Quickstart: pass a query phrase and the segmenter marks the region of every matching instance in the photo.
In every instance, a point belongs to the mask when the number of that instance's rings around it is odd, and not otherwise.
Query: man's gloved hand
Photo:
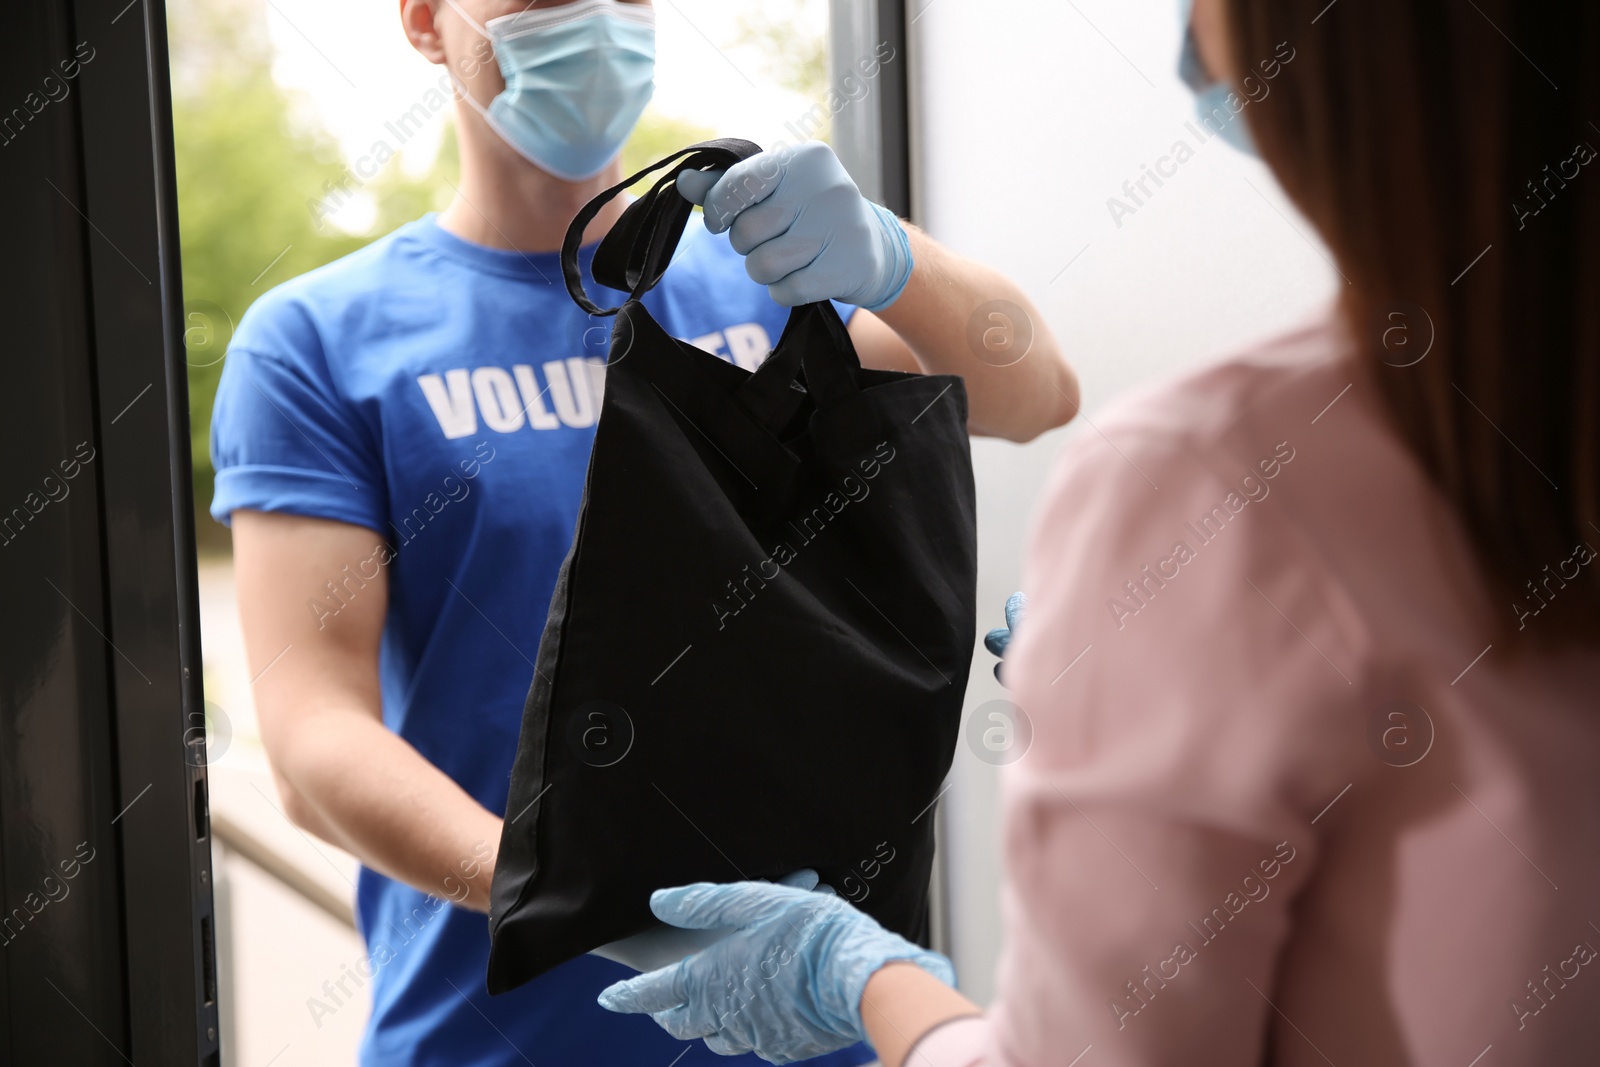
[[[1004,612],[1007,626],[991,630],[985,637],[985,647],[993,654],[1001,658],[1002,662],[994,665],[995,678],[1005,684],[1002,674],[1003,660],[1016,629],[1023,619],[1026,611],[1026,596],[1021,592],[1016,592],[1007,599]]]
[[[705,209],[706,226],[714,233],[729,232],[732,245],[745,258],[748,275],[767,287],[774,301],[790,307],[831,298],[876,312],[886,308],[902,295],[915,265],[907,233],[893,213],[865,199],[830,147],[820,142],[809,142],[796,147],[763,152],[724,171],[684,171],[676,182],[681,196]]]
[[[917,964],[947,984],[955,984],[950,961],[894,935],[831,891],[811,892],[818,875],[804,870],[776,885],[763,882],[694,885],[655,891],[650,908],[661,921],[689,929],[734,927],[732,935],[676,964],[611,986],[599,995],[599,1004],[615,1012],[651,1014],[657,1023],[679,1040],[702,1038],[713,1052],[730,1055],[752,1051],[770,1062],[784,1065],[846,1047],[865,1037],[859,1002],[868,979],[887,962],[903,960]]]

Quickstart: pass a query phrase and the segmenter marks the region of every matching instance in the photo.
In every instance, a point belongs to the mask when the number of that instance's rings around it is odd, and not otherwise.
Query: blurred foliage
[[[658,114],[652,110],[647,112],[623,149],[622,160],[624,175],[630,175],[691,145],[718,136],[713,130],[692,123]],[[630,191],[637,193],[650,186],[656,179],[652,177],[633,186]]]
[[[812,100],[820,100],[827,94],[829,79],[828,42],[825,34],[810,34],[805,27],[816,19],[821,0],[767,0],[753,12],[740,15],[738,44],[753,48],[763,56],[767,73],[778,83]]]

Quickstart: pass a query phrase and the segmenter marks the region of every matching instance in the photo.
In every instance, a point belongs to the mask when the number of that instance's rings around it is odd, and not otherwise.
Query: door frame
[[[219,1065],[219,1037],[187,396],[165,12],[162,0],[18,0],[10,10],[13,49],[1,75],[0,181],[14,217],[2,260],[11,281],[0,292],[9,338],[13,409],[0,424],[6,459],[0,487],[0,582],[7,605],[7,639],[0,642],[0,901],[8,918],[22,907],[31,917],[0,935],[0,1061]]]

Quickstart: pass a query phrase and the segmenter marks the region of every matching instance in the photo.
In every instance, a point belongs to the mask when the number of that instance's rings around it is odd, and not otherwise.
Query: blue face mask
[[[651,6],[610,0],[582,0],[561,6],[524,11],[478,24],[453,0],[446,1],[490,41],[506,86],[485,109],[457,83],[458,91],[509,145],[534,164],[563,180],[582,181],[598,175],[617,157],[654,93],[655,19]]]
[[[1254,156],[1258,154],[1243,113],[1244,100],[1227,83],[1216,80],[1205,68],[1192,27],[1192,9],[1194,0],[1179,0],[1180,14],[1184,31],[1184,41],[1179,62],[1180,79],[1196,94],[1197,112],[1207,131],[1219,132],[1226,142],[1243,153]],[[1230,97],[1240,105],[1238,111],[1229,105]]]

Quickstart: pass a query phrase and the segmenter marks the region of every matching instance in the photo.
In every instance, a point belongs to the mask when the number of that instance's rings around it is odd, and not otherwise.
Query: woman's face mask
[[[1203,123],[1208,118],[1214,119],[1211,128],[1215,128],[1217,116],[1232,116],[1219,128],[1223,139],[1238,150],[1252,156],[1259,155],[1243,115],[1238,108],[1230,108],[1227,101],[1236,92],[1230,85],[1213,77],[1205,66],[1192,25],[1193,0],[1178,0],[1184,40],[1179,62],[1180,77],[1196,96],[1197,111]]]
[[[458,84],[463,96],[509,145],[534,164],[563,180],[582,181],[599,174],[616,158],[652,96],[655,59],[655,20],[652,6],[610,0],[582,0],[562,6],[523,11],[478,24],[455,0],[446,1],[490,42],[506,86],[485,109]]]

